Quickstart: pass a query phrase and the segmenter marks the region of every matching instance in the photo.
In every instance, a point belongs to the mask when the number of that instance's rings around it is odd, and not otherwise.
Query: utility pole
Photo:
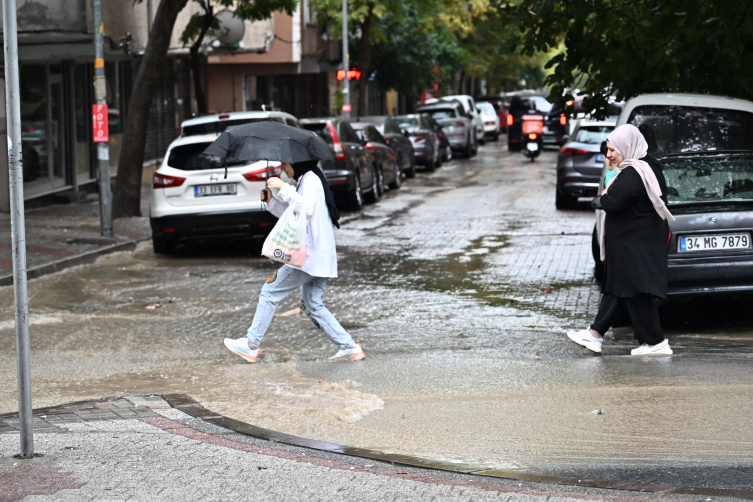
[[[108,113],[106,99],[106,81],[104,64],[103,43],[104,25],[102,21],[101,0],[93,0],[93,24],[95,56],[94,66],[95,70],[94,82],[95,100],[93,107],[93,128],[94,136],[93,140],[97,145],[99,193],[101,228],[101,235],[105,237],[113,237],[112,205],[111,182],[109,156],[109,148]]]
[[[342,15],[343,19],[342,23],[343,27],[342,36],[343,68],[344,72],[343,85],[343,96],[344,98],[342,110],[344,118],[349,118],[351,109],[350,90],[349,82],[350,78],[349,74],[348,19],[348,8],[347,4],[348,0],[342,0]]]
[[[27,459],[34,457],[31,386],[28,300],[26,266],[26,247],[23,184],[21,126],[17,32],[16,0],[3,0],[4,55],[5,59],[5,85],[7,112],[8,157],[9,171],[12,241],[13,277],[15,304],[15,318],[19,399],[20,444],[21,452],[17,457]]]

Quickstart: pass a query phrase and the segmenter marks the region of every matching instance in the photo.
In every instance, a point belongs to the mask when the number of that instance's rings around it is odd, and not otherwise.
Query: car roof
[[[611,120],[608,118],[604,120],[597,120],[581,119],[577,127],[590,126],[608,126],[615,127],[616,123],[617,117],[611,117]]]
[[[722,96],[700,94],[680,93],[652,93],[639,95],[628,100],[623,107],[622,111],[617,122],[620,125],[626,123],[627,119],[635,108],[640,106],[655,105],[667,105],[712,108],[717,108],[737,110],[753,113],[753,102],[741,99]]]
[[[372,127],[376,129],[376,128],[373,123],[365,122],[350,122],[351,127],[353,127],[353,129],[364,129],[368,127]]]
[[[246,111],[244,112],[232,112],[208,115],[186,120],[181,123],[181,127],[190,126],[214,122],[218,122],[226,120],[249,119],[259,118],[280,117],[296,118],[294,116],[288,113],[280,111]]]
[[[319,117],[317,118],[309,118],[301,119],[298,121],[302,124],[309,124],[316,123],[329,122],[339,120],[341,120],[340,117]]]

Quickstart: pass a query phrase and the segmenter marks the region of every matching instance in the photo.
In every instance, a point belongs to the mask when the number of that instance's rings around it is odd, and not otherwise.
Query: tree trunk
[[[214,19],[212,6],[208,5],[205,11],[202,28],[200,33],[196,40],[192,45],[190,49],[190,63],[194,86],[194,94],[197,104],[197,110],[199,115],[204,115],[208,113],[208,106],[202,78],[201,58],[199,51],[202,43],[207,33],[211,28]]]
[[[123,145],[119,160],[113,202],[113,214],[114,218],[140,216],[141,189],[145,144],[152,98],[157,85],[160,68],[165,62],[172,32],[179,12],[185,7],[187,0],[162,0],[157,10],[144,54],[140,62],[133,89],[124,132]]]
[[[370,70],[370,31],[373,17],[371,8],[370,6],[369,12],[362,25],[361,30],[361,40],[359,41],[358,58],[361,73],[361,77],[359,81],[359,91],[358,116],[363,116],[367,115],[366,106],[366,97],[368,77]]]

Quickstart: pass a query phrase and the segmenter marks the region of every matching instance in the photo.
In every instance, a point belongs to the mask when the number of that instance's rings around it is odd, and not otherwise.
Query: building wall
[[[85,14],[86,10],[86,0],[17,0],[17,32],[32,31],[48,31],[53,30],[79,32],[86,32],[87,27]],[[2,12],[0,12],[0,20],[2,19]],[[3,29],[0,21],[0,31]]]

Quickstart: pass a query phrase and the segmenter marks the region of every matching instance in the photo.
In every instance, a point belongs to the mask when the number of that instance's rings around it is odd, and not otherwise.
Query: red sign
[[[93,107],[93,142],[109,142],[108,112],[108,106],[105,104],[95,104]]]
[[[361,73],[362,72],[356,69],[348,70],[348,80],[360,80]],[[345,79],[345,70],[338,70],[336,76],[337,80],[341,81]]]
[[[350,104],[343,104],[342,107],[342,111],[346,113],[347,113],[351,112],[352,108]]]

